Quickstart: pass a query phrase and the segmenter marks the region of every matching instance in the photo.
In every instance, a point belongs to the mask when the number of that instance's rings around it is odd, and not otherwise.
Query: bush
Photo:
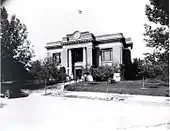
[[[93,77],[94,80],[99,81],[106,81],[110,78],[113,78],[114,72],[114,67],[106,66],[99,66],[101,67],[93,68],[92,67],[91,73]]]

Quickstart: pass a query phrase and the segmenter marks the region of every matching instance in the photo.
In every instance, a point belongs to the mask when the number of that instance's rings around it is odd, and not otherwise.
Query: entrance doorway
[[[73,76],[74,74],[75,78],[79,78],[77,79],[81,78],[82,72],[81,68],[77,69],[76,67],[75,69],[75,63],[79,62],[83,62],[83,48],[73,48],[75,49],[71,49],[72,53],[72,66]]]
[[[82,62],[83,60],[83,48],[74,48],[76,49],[72,49],[72,63],[78,62]]]
[[[82,74],[82,70],[80,69],[76,69],[75,74],[76,72],[75,76],[76,74],[76,79],[81,79]]]

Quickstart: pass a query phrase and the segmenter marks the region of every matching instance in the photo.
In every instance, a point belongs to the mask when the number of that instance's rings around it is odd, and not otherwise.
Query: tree
[[[27,40],[28,33],[27,30],[26,25],[21,23],[19,19],[14,15],[10,18],[9,19],[7,11],[3,6],[1,9],[1,38],[0,36],[1,44],[1,59],[4,59],[8,57],[14,58],[18,61],[23,63],[26,64],[30,61],[33,56],[34,53],[33,50],[30,45],[30,41]]]
[[[41,79],[42,75],[41,74],[42,68],[42,64],[40,60],[35,60],[37,61],[32,61],[30,64],[29,70],[32,75],[33,75],[34,79],[39,80],[37,79]]]
[[[45,77],[45,78],[49,80],[50,79],[54,79],[56,83],[57,82],[64,82],[66,77],[66,72],[64,67],[59,67],[59,63],[53,60],[52,58],[48,57],[47,59],[46,57],[42,64],[43,70]]]
[[[8,58],[2,59],[1,64],[1,80],[4,81],[14,81],[12,80],[17,81],[27,80],[31,80],[33,79],[32,74],[28,72],[25,68],[24,64],[21,63],[14,59],[10,57]]]
[[[143,79],[147,78],[151,78],[155,77],[155,72],[153,67],[154,66],[144,60],[139,59],[135,58],[134,59],[132,65],[132,69],[133,79],[140,79],[144,78]]]
[[[147,43],[147,45],[145,46],[152,48],[153,50],[153,52],[152,53],[148,53],[144,54],[146,55],[145,59],[146,63],[148,63],[149,66],[152,66],[152,68],[148,68],[148,70],[151,69],[153,70],[155,76],[153,76],[166,81],[170,80],[169,79],[169,0],[150,0],[150,5],[146,5],[146,14],[149,20],[152,24],[156,24],[155,29],[153,26],[145,24],[145,35],[144,33],[145,39],[144,39]]]
[[[24,78],[27,79],[28,73],[25,67],[26,67],[27,63],[30,61],[33,56],[34,53],[33,50],[30,45],[30,41],[27,40],[27,36],[28,34],[26,26],[20,22],[20,21],[14,14],[10,19],[8,16],[7,10],[3,7],[1,7],[1,27],[0,25],[1,31],[0,37],[1,45],[1,80],[23,80]]]
[[[143,74],[142,73],[142,68],[143,70],[142,66],[143,68],[142,64],[143,66],[143,60],[136,58],[134,58],[132,63],[131,66],[131,75],[130,75],[132,80],[134,80],[141,79]]]
[[[46,80],[47,82],[47,83],[51,81],[53,83],[64,82],[66,77],[66,76],[65,68],[63,67],[58,68],[60,67],[58,67],[59,63],[53,62],[51,58],[45,58],[45,60],[41,61],[42,60],[38,60],[31,62],[29,70],[30,70],[31,74],[33,74],[34,78],[34,79],[39,80]]]

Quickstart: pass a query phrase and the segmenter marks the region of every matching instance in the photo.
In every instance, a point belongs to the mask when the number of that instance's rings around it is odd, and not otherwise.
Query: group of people
[[[80,77],[76,77],[76,81],[81,80],[79,81],[84,81],[93,82],[93,76],[90,74],[84,74],[79,78]],[[73,76],[68,76],[67,78],[66,76],[66,81],[68,81],[73,80]]]

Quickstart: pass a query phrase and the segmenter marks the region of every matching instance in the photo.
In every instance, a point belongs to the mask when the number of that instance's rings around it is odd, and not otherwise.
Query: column
[[[99,47],[98,52],[98,59],[99,57],[98,62],[98,66],[101,66],[102,64],[101,58],[102,56],[102,51]]]
[[[99,66],[101,66],[102,65],[101,60],[101,55],[99,55]]]
[[[72,75],[72,53],[70,48],[69,51],[69,75]]]
[[[92,64],[92,56],[93,58],[92,53],[92,47],[87,47],[87,64],[88,66],[92,66],[93,62]]]
[[[115,57],[114,59],[115,55],[114,46],[112,49],[112,62],[114,66],[115,62]]]
[[[61,66],[64,66],[66,70],[67,73],[67,49],[64,48],[62,52],[61,53]]]
[[[121,64],[121,58],[122,60],[121,52],[122,54],[121,50],[120,45],[114,45],[113,48],[113,63],[116,64]]]
[[[83,50],[83,63],[86,68],[87,60],[87,56],[85,55],[87,55],[86,51],[86,47],[84,47]]]
[[[124,63],[123,62],[122,58],[123,54],[122,51],[122,47],[120,47],[120,64]]]

